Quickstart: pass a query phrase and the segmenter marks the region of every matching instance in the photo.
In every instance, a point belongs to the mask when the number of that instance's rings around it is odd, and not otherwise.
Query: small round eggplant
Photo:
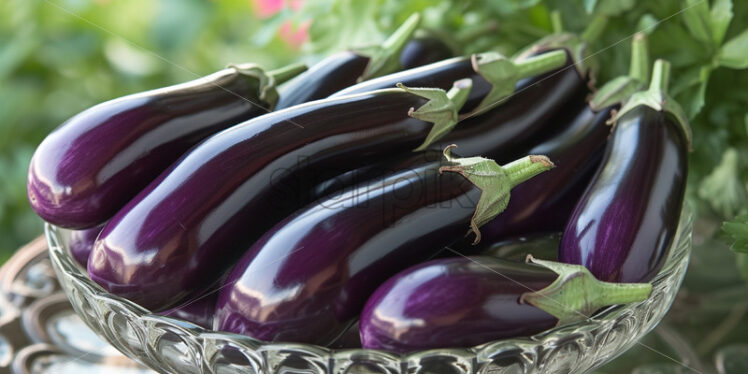
[[[103,224],[89,229],[71,231],[68,244],[71,254],[75,261],[84,267],[87,266],[88,259],[93,248],[96,240],[104,226]]]
[[[640,106],[626,113],[617,121],[600,166],[581,199],[577,204],[565,229],[558,256],[562,262],[585,265],[599,280],[614,282],[645,282],[651,280],[662,265],[675,235],[682,207],[686,183],[688,144],[681,126],[670,116],[646,106]]]
[[[409,41],[404,47],[400,55],[399,61],[401,68],[405,70],[425,65],[453,57],[454,53],[448,45],[438,38],[429,36],[415,38]]]
[[[360,334],[363,348],[388,350],[402,353],[412,351],[448,347],[469,347],[500,339],[531,335],[553,327],[558,321],[556,317],[531,305],[519,302],[523,294],[540,290],[551,284],[559,276],[549,270],[523,263],[488,257],[459,257],[435,260],[414,266],[392,277],[378,288],[365,305],[360,321]]]
[[[508,196],[510,188],[553,166],[546,158],[534,156],[505,165],[499,180],[503,186],[490,190],[473,186],[468,180],[454,173],[441,173],[443,162],[426,160],[421,164],[381,180],[364,184],[350,191],[335,195],[299,211],[277,225],[253,245],[239,262],[227,279],[216,306],[216,327],[220,330],[244,334],[267,341],[289,341],[328,344],[340,334],[360,312],[367,298],[379,284],[398,271],[437,254],[442,247],[462,237],[466,227],[481,219],[485,194],[493,194],[486,206],[499,206]],[[459,166],[449,166],[450,172]]]
[[[265,84],[265,73],[255,66],[246,65],[229,68],[191,82],[123,97],[97,105],[74,116],[46,137],[36,150],[30,164],[27,189],[32,208],[46,221],[62,227],[77,229],[89,228],[105,222],[130,199],[191,147],[209,135],[243,121],[266,113],[272,109],[278,97],[273,83]],[[271,82],[279,82],[296,74],[304,66],[296,66],[281,72]]]
[[[409,116],[410,108],[420,108],[431,101],[405,90],[391,89],[364,94],[312,102],[265,115],[217,134],[195,147],[134,198],[110,220],[100,235],[88,264],[89,277],[109,291],[151,309],[160,310],[169,308],[188,296],[198,294],[225,272],[246,249],[277,222],[310,201],[297,201],[298,191],[288,187],[288,182],[323,173],[327,169],[347,165],[351,169],[370,163],[382,154],[404,152],[415,148],[431,130],[432,124]],[[469,86],[455,88],[461,104]],[[459,103],[444,117],[455,118]],[[417,92],[434,92],[429,88]]]

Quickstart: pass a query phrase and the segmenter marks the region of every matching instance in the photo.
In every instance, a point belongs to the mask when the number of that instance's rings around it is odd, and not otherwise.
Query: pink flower
[[[286,44],[293,48],[298,48],[309,39],[309,35],[308,30],[312,21],[307,20],[298,25],[294,25],[291,21],[284,22],[278,30],[279,36]],[[298,11],[302,8],[304,0],[253,0],[257,15],[261,18],[267,18],[272,16],[287,7],[292,11]]]
[[[309,28],[311,24],[311,20],[308,20],[301,23],[301,24],[294,28],[294,25],[289,21],[282,24],[279,30],[279,37],[284,41],[290,46],[294,48],[298,48],[309,40]]]

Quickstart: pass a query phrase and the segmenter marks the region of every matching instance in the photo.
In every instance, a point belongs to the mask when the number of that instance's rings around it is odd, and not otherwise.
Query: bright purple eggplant
[[[431,261],[417,265],[396,275],[380,286],[367,302],[360,319],[360,335],[364,348],[404,352],[447,347],[451,348],[468,347],[504,338],[532,335],[553,327],[557,322],[557,318],[531,305],[520,303],[520,297],[525,293],[541,290],[551,284],[557,276],[553,271],[522,263],[487,257],[458,257]]]
[[[543,267],[489,257],[476,256],[440,259],[418,265],[399,273],[380,286],[367,302],[359,320],[363,348],[390,350],[401,353],[417,350],[440,348],[470,347],[501,339],[533,335],[556,325],[585,319],[604,306],[644,300],[651,294],[651,284],[615,284],[597,281],[584,267],[528,258]]]
[[[211,134],[272,110],[278,97],[274,84],[291,77],[305,67],[297,65],[282,71],[265,73],[253,64],[228,68],[197,80],[169,87],[127,96],[97,105],[71,118],[44,139],[33,156],[28,175],[28,195],[32,208],[46,221],[59,226],[76,229],[89,228],[103,223],[187,150]]]
[[[600,280],[615,282],[645,282],[651,280],[665,261],[677,230],[683,202],[687,176],[688,128],[677,104],[664,94],[669,65],[659,60],[655,65],[655,73],[649,90],[636,95],[619,113],[601,165],[574,211],[565,230],[559,250],[559,259],[567,263],[584,265]]]
[[[294,201],[298,192],[287,188],[288,181],[316,175],[345,163],[352,168],[369,163],[387,152],[406,152],[418,146],[431,130],[433,124],[408,116],[412,108],[420,108],[431,101],[418,95],[437,95],[442,106],[427,106],[443,114],[443,120],[435,120],[443,124],[453,120],[469,89],[469,82],[461,82],[449,94],[433,89],[393,89],[313,102],[262,116],[215,135],[191,150],[132,200],[112,218],[101,233],[88,264],[89,276],[107,290],[151,309],[169,308],[188,296],[197,294],[223,274],[248,247],[277,222],[299,208]]]
[[[304,342],[328,344],[341,333],[360,312],[367,298],[379,284],[398,271],[433,256],[444,246],[462,237],[466,228],[484,220],[486,215],[498,214],[500,208],[487,214],[481,207],[497,207],[507,200],[510,188],[553,166],[545,157],[532,156],[509,164],[502,168],[494,163],[501,186],[488,189],[482,185],[475,187],[467,179],[452,173],[441,173],[444,161],[428,161],[381,180],[364,184],[350,191],[329,197],[297,212],[274,227],[252,246],[227,278],[216,307],[216,327],[221,330],[244,334],[263,340]],[[468,176],[475,165],[462,165],[464,159],[448,159],[458,166],[444,166],[451,171],[460,170]],[[484,204],[484,198],[495,203]]]
[[[325,98],[336,92],[344,89],[361,81],[403,69],[396,59],[411,55],[407,48],[412,42],[411,38],[420,23],[420,16],[416,13],[408,18],[388,39],[378,46],[359,51],[346,51],[334,54],[315,64],[308,70],[280,88],[280,97],[275,109],[282,109],[311,101]],[[439,46],[430,46],[425,46],[427,51],[438,50]],[[437,61],[422,61],[421,64]]]
[[[93,248],[96,240],[104,225],[100,225],[92,228],[81,230],[72,230],[69,237],[68,245],[70,249],[70,252],[75,261],[79,264],[85,267],[87,266],[88,259]]]

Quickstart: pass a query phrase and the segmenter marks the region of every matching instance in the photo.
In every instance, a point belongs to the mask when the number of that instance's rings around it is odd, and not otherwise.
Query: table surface
[[[154,372],[123,355],[91,331],[74,312],[66,296],[61,290],[49,260],[46,241],[40,236],[19,250],[0,269],[0,374],[52,373],[57,374],[78,373],[137,374]]]

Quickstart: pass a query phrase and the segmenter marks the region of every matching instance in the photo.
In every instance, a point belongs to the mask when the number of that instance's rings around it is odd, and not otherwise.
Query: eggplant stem
[[[276,85],[281,84],[293,78],[302,73],[308,69],[307,65],[303,63],[295,63],[280,68],[269,71],[267,73],[268,76],[273,79],[273,80]]]
[[[547,157],[542,155],[530,155],[511,162],[503,166],[509,180],[511,188],[513,188],[522,183],[545,171],[549,170],[555,166],[551,160]]]
[[[649,82],[649,70],[650,64],[649,60],[648,45],[647,39],[644,33],[639,32],[634,35],[631,48],[631,58],[629,76],[641,82]]]
[[[387,74],[396,71],[399,67],[399,55],[406,44],[411,38],[420,24],[421,18],[420,13],[414,13],[389,37],[380,45],[362,49],[357,52],[360,54],[369,57],[369,61],[363,73],[359,78],[360,81]]]
[[[670,73],[670,64],[667,60],[659,59],[655,61],[653,69],[652,76],[649,89],[651,91],[659,91],[663,95],[667,93],[669,83]]]
[[[555,10],[551,12],[550,17],[551,25],[553,34],[560,34],[564,32],[563,22],[561,16],[561,12],[557,10]]]
[[[567,53],[562,50],[554,50],[524,59],[515,61],[518,71],[516,77],[520,79],[531,77],[562,67],[566,63],[567,57]]]

